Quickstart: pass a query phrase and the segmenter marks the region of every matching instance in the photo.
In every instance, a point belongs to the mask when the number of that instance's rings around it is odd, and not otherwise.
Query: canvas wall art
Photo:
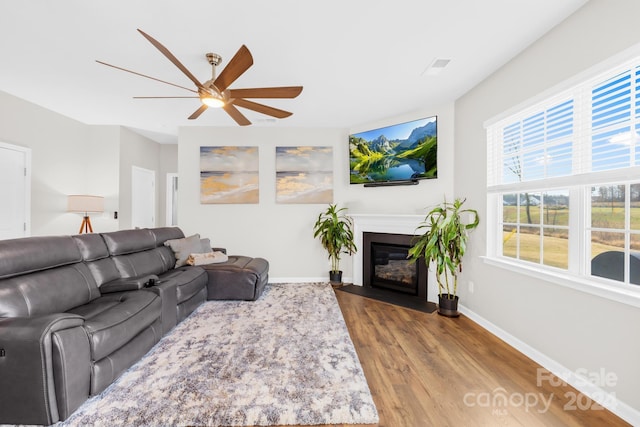
[[[259,166],[258,147],[226,146],[201,146],[200,151],[200,198],[201,204],[250,204],[259,203]]]
[[[307,204],[325,204],[333,202],[333,157],[332,146],[295,146],[291,147],[276,147],[276,203]]]

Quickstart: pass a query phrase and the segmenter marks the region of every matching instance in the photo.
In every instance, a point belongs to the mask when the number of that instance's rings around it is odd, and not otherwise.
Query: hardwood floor
[[[464,316],[456,319],[445,318],[434,313],[427,314],[372,300],[345,292],[335,291],[380,416],[379,426],[397,427],[410,426],[623,426],[629,425],[605,409],[572,409],[597,405],[568,385],[554,387],[551,381],[543,380],[538,387],[537,382],[540,366]],[[550,375],[546,370],[543,375]]]

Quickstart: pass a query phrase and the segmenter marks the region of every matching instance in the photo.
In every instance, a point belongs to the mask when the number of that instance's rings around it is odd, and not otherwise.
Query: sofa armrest
[[[177,281],[170,279],[166,280],[157,281],[155,286],[144,288],[147,290],[156,294],[161,298],[162,306],[162,312],[161,316],[162,330],[163,335],[164,335],[177,325]]]
[[[128,278],[123,278],[115,280],[102,284],[99,289],[102,294],[109,293],[137,290],[141,289],[148,285],[150,278],[158,282],[158,276],[153,274],[143,276]]]
[[[66,403],[57,398],[56,390],[62,391],[56,381],[63,382],[60,372],[55,372],[60,367],[65,368],[64,364],[60,365],[60,344],[55,342],[64,331],[73,330],[78,332],[76,336],[84,335],[85,342],[78,342],[78,353],[83,354],[83,346],[88,350],[88,341],[82,329],[85,320],[79,315],[64,313],[58,313],[32,318],[0,318],[0,403],[0,422],[22,424],[52,424],[60,419],[60,408],[64,414]],[[86,377],[87,383],[89,378],[87,373]],[[59,408],[61,402],[63,407]]]

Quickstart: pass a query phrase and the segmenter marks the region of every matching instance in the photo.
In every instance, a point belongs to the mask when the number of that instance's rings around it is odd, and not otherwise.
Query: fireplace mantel
[[[424,215],[407,215],[385,214],[350,214],[354,224],[354,237],[356,245],[359,250],[353,255],[352,260],[353,284],[363,286],[363,257],[361,249],[363,242],[363,232],[389,233],[414,235],[417,227],[424,219]]]

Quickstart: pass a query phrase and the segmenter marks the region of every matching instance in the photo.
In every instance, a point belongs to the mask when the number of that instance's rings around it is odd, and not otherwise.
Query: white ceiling
[[[300,127],[352,127],[454,101],[584,4],[587,0],[248,0],[223,1],[201,0],[0,0],[0,90],[88,124],[114,124],[126,126],[161,143],[177,142],[178,126],[235,126],[235,122],[222,110],[209,109],[193,122],[186,119],[201,104],[195,99],[133,100],[132,96],[183,96],[189,92],[95,63],[96,59],[191,88],[192,82],[135,30],[140,28],[164,44],[201,82],[210,78],[211,70],[204,53],[215,52],[223,56],[222,69],[243,43],[253,53],[254,65],[232,84],[231,88],[304,85],[303,93],[294,100],[256,100],[295,113],[291,117],[275,121],[249,110],[240,110],[257,126]],[[438,57],[452,60],[439,76],[424,75],[424,70]]]

